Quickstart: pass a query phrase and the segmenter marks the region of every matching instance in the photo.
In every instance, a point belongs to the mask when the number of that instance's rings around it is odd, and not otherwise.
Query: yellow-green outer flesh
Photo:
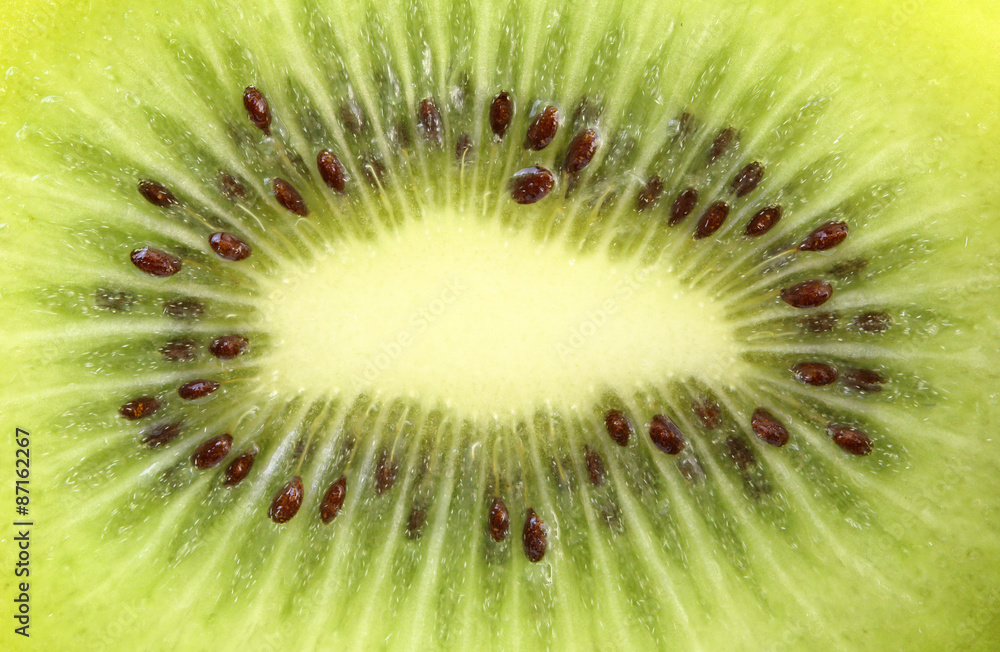
[[[945,6],[857,2],[802,9],[797,24],[805,61],[828,48],[835,57],[848,50],[846,83],[855,84],[850,96],[870,100],[875,113],[883,105],[893,106],[893,130],[926,143],[935,173],[954,182],[939,181],[936,186],[976,193],[967,204],[974,209],[953,217],[955,224],[938,225],[946,233],[967,232],[972,239],[955,268],[976,271],[995,283],[972,297],[954,297],[955,308],[973,327],[947,343],[955,355],[920,354],[920,372],[946,396],[927,417],[935,437],[907,442],[912,465],[890,481],[920,520],[982,524],[971,531],[956,531],[938,541],[911,541],[909,551],[866,550],[866,533],[845,534],[844,547],[878,557],[885,567],[912,573],[914,591],[900,603],[855,575],[838,575],[836,567],[798,568],[794,579],[815,596],[816,612],[774,618],[754,604],[735,604],[742,629],[734,630],[725,611],[712,612],[712,620],[700,621],[697,608],[688,612],[691,620],[678,639],[664,631],[664,642],[678,647],[799,649],[808,645],[906,649],[991,648],[1000,625],[1000,560],[998,556],[998,443],[1000,379],[992,362],[998,343],[998,247],[994,235],[1000,228],[1000,201],[983,176],[1000,168],[1000,117],[994,108],[997,95],[998,15],[989,1],[955,11]],[[247,613],[237,599],[208,622],[199,618],[199,601],[187,605],[189,616],[181,622],[165,622],[160,615],[177,613],[171,601],[189,579],[190,567],[165,572],[158,587],[141,582],[96,596],[77,579],[99,577],[102,564],[112,574],[120,543],[103,540],[100,523],[88,523],[69,538],[45,539],[45,529],[57,527],[60,469],[46,464],[46,406],[26,395],[24,387],[56,382],[33,351],[17,347],[18,336],[38,323],[24,306],[4,303],[2,355],[7,371],[0,384],[5,434],[18,425],[32,431],[37,464],[32,470],[38,536],[33,549],[33,636],[29,642],[13,637],[10,621],[0,631],[0,642],[40,649],[158,648],[165,641],[200,649],[241,643],[244,627],[256,633],[247,641],[252,648],[279,646],[283,636],[296,641],[300,613],[281,614],[255,603],[263,611]],[[81,28],[94,48],[104,38],[126,38],[114,28],[125,9],[67,7],[51,12],[12,5],[9,46],[0,53],[0,69],[20,68],[0,81],[0,139],[11,144],[30,109],[19,90],[31,86],[30,75],[70,65]],[[0,266],[15,277],[26,264],[17,254],[36,237],[27,221],[5,218],[30,214],[30,184],[13,190],[2,172]],[[954,460],[946,481],[933,473],[937,437],[953,435],[965,442],[947,450],[968,450],[968,459]],[[332,631],[314,634],[325,648],[340,643],[361,645]],[[155,6],[129,11],[137,25],[152,18]],[[569,628],[552,646],[584,645]],[[885,420],[905,430],[915,416],[888,414]],[[620,623],[608,623],[607,638],[592,644],[613,646]],[[0,530],[3,555],[11,555],[11,528]],[[4,434],[0,459],[13,460],[11,438]],[[0,581],[5,599],[13,595],[9,571]],[[0,504],[13,506],[13,490],[6,486]],[[148,550],[149,565],[170,564]],[[374,624],[394,617],[375,608]],[[533,644],[531,632],[509,645]],[[774,3],[776,12],[786,11],[783,3]]]

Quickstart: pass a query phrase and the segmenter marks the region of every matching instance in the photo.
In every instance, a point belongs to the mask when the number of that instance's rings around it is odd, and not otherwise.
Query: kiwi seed
[[[801,362],[793,366],[792,370],[795,377],[798,381],[808,385],[817,386],[823,386],[831,384],[838,379],[838,373],[835,368],[825,363],[817,362]]]
[[[418,130],[426,141],[436,146],[441,146],[443,140],[441,115],[436,103],[433,99],[428,98],[421,101],[419,111],[419,118],[417,124]]]
[[[559,114],[558,109],[554,106],[549,105],[544,108],[533,120],[527,130],[525,144],[525,148],[531,150],[540,151],[546,148],[552,141],[555,137],[559,126]]]
[[[514,104],[510,94],[505,91],[501,91],[494,98],[491,103],[489,114],[489,119],[491,130],[498,140],[502,140],[512,120],[514,111]]]
[[[488,530],[491,537],[494,541],[499,542],[503,541],[507,536],[509,532],[509,514],[505,503],[499,498],[494,497],[492,501],[488,515]]]
[[[592,160],[597,150],[599,139],[597,132],[593,129],[587,129],[578,133],[571,142],[567,151],[564,166],[564,170],[569,174],[577,174],[583,170]]]
[[[301,506],[304,494],[304,486],[300,476],[295,476],[292,480],[288,481],[274,497],[270,506],[268,513],[269,518],[277,524],[286,523],[296,515]]]
[[[228,454],[231,448],[233,440],[232,436],[227,433],[207,439],[199,446],[192,455],[191,462],[196,468],[203,469],[215,468]]]
[[[848,369],[843,372],[841,376],[842,382],[849,388],[862,392],[881,392],[882,386],[886,381],[885,377],[877,371],[866,369]]]
[[[713,163],[723,156],[730,148],[738,137],[736,130],[730,127],[721,130],[713,141],[707,155],[709,163]]]
[[[220,257],[232,261],[240,261],[245,259],[250,255],[251,250],[248,244],[242,240],[231,234],[223,232],[215,232],[210,235],[209,240],[210,248]]]
[[[209,349],[212,355],[220,359],[229,360],[243,354],[246,350],[249,344],[249,340],[243,336],[238,334],[231,334],[215,338],[210,344]]]
[[[270,130],[272,117],[269,105],[263,94],[256,88],[252,86],[245,87],[243,98],[243,102],[247,113],[254,125],[267,135],[270,136]]]
[[[871,312],[858,315],[851,322],[853,326],[867,333],[881,333],[887,331],[891,326],[893,321],[891,315],[883,312]]]
[[[732,190],[737,197],[743,197],[754,191],[760,183],[764,175],[764,166],[760,163],[756,161],[744,167],[734,178],[732,182]]]
[[[636,206],[636,211],[644,211],[652,207],[658,200],[664,188],[664,180],[655,174],[649,178],[637,197]]]
[[[814,230],[798,247],[798,251],[826,251],[840,244],[847,237],[848,231],[848,225],[844,222],[828,222]]]
[[[658,414],[653,417],[649,427],[649,434],[652,441],[657,448],[670,455],[677,455],[686,447],[686,440],[677,425],[668,417],[662,414]]]
[[[144,434],[142,441],[147,447],[152,449],[164,446],[174,440],[181,433],[181,423],[177,421],[173,421],[155,425]]]
[[[178,205],[178,201],[174,195],[164,186],[157,182],[149,180],[139,180],[138,189],[141,195],[154,205],[163,208]]]
[[[252,469],[257,453],[248,451],[240,454],[230,462],[225,471],[224,476],[224,486],[232,487],[237,485],[245,479]]]
[[[163,251],[145,246],[132,252],[130,257],[133,264],[140,270],[149,275],[162,278],[169,277],[180,271],[182,263],[179,258]]]
[[[533,563],[539,562],[545,554],[547,546],[547,528],[545,524],[537,514],[534,509],[530,508],[527,511],[522,534],[522,541],[525,554],[528,560]]]
[[[859,429],[843,425],[831,423],[827,427],[827,431],[835,443],[844,450],[853,455],[863,456],[869,454],[872,450],[872,442],[870,438],[866,433]]]
[[[592,485],[596,487],[602,486],[605,482],[605,467],[604,462],[600,454],[588,445],[585,448],[585,461],[589,479]]]
[[[549,170],[539,167],[528,167],[515,172],[511,179],[510,186],[511,195],[518,204],[532,204],[546,197],[551,191],[555,184],[555,177]]]
[[[723,201],[718,201],[708,207],[698,223],[693,236],[696,239],[702,239],[710,236],[720,229],[728,216],[730,209],[729,205]]]
[[[186,382],[178,388],[178,395],[185,400],[195,400],[207,396],[217,390],[220,385],[218,382],[205,379],[199,379]]]
[[[161,407],[161,403],[154,397],[147,396],[134,399],[122,405],[119,411],[120,415],[129,420],[140,420],[153,414]]]
[[[346,476],[342,475],[331,484],[324,495],[320,505],[320,519],[324,524],[328,524],[334,520],[343,506],[346,497],[347,487]]]
[[[749,237],[758,237],[768,232],[777,224],[781,217],[782,213],[782,208],[778,205],[772,205],[761,209],[753,216],[747,225],[745,235]]]
[[[829,300],[833,293],[832,285],[826,281],[815,279],[797,284],[781,291],[780,298],[793,307],[806,309],[821,306]]]
[[[632,430],[632,426],[630,421],[626,415],[620,410],[612,409],[605,414],[605,423],[607,431],[612,440],[620,446],[627,446]]]
[[[670,208],[670,217],[668,223],[671,226],[675,226],[684,220],[692,211],[697,202],[699,195],[697,189],[690,187],[683,190],[678,194]],[[728,207],[724,210],[728,215]],[[719,202],[724,206],[726,206],[724,202]],[[718,212],[721,212],[721,207]]]
[[[753,412],[751,422],[752,428],[756,435],[763,441],[773,446],[780,447],[787,443],[790,434],[784,424],[765,408],[758,408]]]
[[[281,178],[274,178],[272,181],[272,192],[275,198],[281,206],[290,212],[300,216],[309,216],[309,211],[300,193],[287,181]]]

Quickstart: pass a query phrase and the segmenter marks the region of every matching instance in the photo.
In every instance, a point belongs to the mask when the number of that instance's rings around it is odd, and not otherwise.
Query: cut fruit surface
[[[986,70],[995,6],[871,7],[838,2],[797,9],[783,3],[447,2],[346,3],[262,0],[249,3],[153,2],[138,8],[67,8],[62,21],[40,9],[22,30],[45,36],[0,54],[0,136],[14,145],[0,153],[0,263],[4,267],[0,402],[4,426],[31,433],[32,541],[32,641],[42,649],[438,648],[563,649],[992,649],[1000,619],[1000,413],[995,349],[1000,337],[1000,203],[994,190],[1000,117],[986,108],[1000,87],[996,73],[973,82],[957,70]],[[981,36],[960,46],[948,35],[958,28]],[[8,626],[0,641],[23,642]]]

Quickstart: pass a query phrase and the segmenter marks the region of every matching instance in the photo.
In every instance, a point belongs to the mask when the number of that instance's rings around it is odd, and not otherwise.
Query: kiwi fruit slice
[[[31,639],[4,625],[3,640],[48,649],[494,648],[761,649],[990,649],[1000,628],[996,342],[1000,299],[997,127],[996,8],[990,4],[820,2],[806,9],[775,2],[413,2],[337,3],[309,0],[213,3],[155,2],[13,9],[3,62],[0,166],[4,463],[13,469],[16,427],[30,436]],[[21,578],[3,573],[11,600]]]

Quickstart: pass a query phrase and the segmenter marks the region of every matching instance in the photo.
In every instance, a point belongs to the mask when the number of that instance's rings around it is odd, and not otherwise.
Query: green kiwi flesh
[[[32,433],[35,532],[32,643],[48,649],[491,648],[630,649],[991,648],[1000,617],[996,363],[1000,211],[989,172],[998,160],[975,141],[997,137],[996,122],[927,107],[926,88],[920,62],[865,58],[863,30],[833,7],[791,10],[778,3],[736,4],[516,2],[501,6],[440,2],[335,5],[291,0],[234,5],[177,2],[87,11],[84,36],[4,62],[2,134],[14,146],[0,154],[5,378],[0,384],[4,428]],[[7,624],[0,640],[22,642]]]

